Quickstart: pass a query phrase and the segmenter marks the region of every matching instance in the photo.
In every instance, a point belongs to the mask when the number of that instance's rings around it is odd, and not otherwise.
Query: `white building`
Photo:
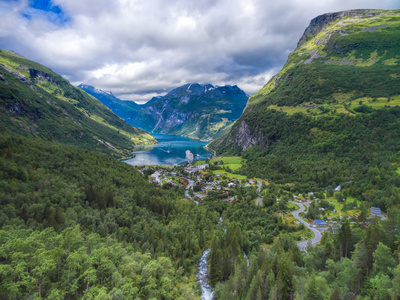
[[[157,172],[155,172],[151,175],[150,176],[150,181],[153,182],[158,183],[156,184],[161,184],[161,175],[160,173],[156,171]]]
[[[186,159],[190,162],[194,161],[193,160],[193,153],[190,152],[190,150],[186,150]]]

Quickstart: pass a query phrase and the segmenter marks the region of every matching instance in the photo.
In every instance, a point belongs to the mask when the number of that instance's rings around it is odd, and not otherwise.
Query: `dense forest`
[[[204,207],[193,210],[194,203],[184,201],[183,188],[160,189],[147,182],[143,175],[130,166],[106,155],[34,139],[1,135],[0,143],[1,163],[0,184],[1,200],[0,283],[0,295],[6,299],[20,299],[24,297],[40,297],[52,299],[74,299],[82,297],[102,299],[139,297],[143,299],[164,297],[164,299],[188,299],[196,288],[196,283],[186,277],[191,274],[206,243],[209,239],[220,215]],[[161,282],[166,284],[165,294],[161,286]]]
[[[249,266],[246,261],[239,261],[236,265],[233,273],[224,284],[217,284],[214,293],[214,299],[336,299],[400,299],[400,269],[399,260],[400,254],[398,230],[400,223],[400,210],[392,210],[385,221],[374,220],[367,229],[360,228],[345,221],[337,232],[328,232],[324,234],[321,243],[316,246],[307,248],[307,253],[300,252],[292,238],[287,235],[282,235],[270,249],[262,249],[251,257]]]
[[[106,155],[37,139],[1,134],[0,139],[0,191],[1,195],[0,230],[0,297],[7,299],[19,299],[23,297],[54,299],[74,299],[84,297],[91,299],[123,299],[127,298],[150,299],[189,299],[199,294],[194,275],[201,252],[212,244],[214,234],[224,232],[219,220],[222,213],[224,226],[240,223],[245,224],[241,248],[248,252],[258,251],[259,245],[283,232],[296,229],[279,225],[278,219],[252,204],[253,189],[242,189],[240,196],[248,200],[233,206],[212,197],[194,209],[195,204],[184,198],[184,188],[166,185],[162,188],[152,184],[133,167]]]
[[[198,206],[184,198],[183,187],[156,187],[134,168],[109,156],[41,140],[1,134],[0,143],[1,183],[0,278],[0,299],[74,299],[83,297],[89,299],[198,299],[199,291],[194,274],[203,249],[211,248],[209,259],[209,280],[214,290],[214,299],[366,299],[399,299],[399,246],[400,210],[389,209],[385,221],[374,220],[368,228],[345,221],[341,226],[324,234],[323,239],[319,245],[307,248],[307,253],[301,252],[296,244],[298,237],[294,234],[305,227],[285,224],[276,212],[286,209],[281,204],[267,199],[289,199],[290,188],[271,183],[263,189],[265,208],[257,207],[252,202],[256,191],[251,188],[239,188],[236,192],[241,201],[232,203],[222,201],[211,194]]]

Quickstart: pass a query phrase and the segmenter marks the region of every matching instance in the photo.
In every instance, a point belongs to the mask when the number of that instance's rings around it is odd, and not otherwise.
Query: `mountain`
[[[392,163],[399,149],[398,142],[399,138],[400,70],[400,10],[353,10],[326,14],[312,20],[282,70],[276,75],[257,93],[251,97],[243,114],[235,123],[229,133],[210,144],[210,148],[220,153],[241,154],[249,159],[247,165],[241,172],[249,172],[252,167],[256,175],[290,183],[295,182],[325,185],[353,180],[380,159]]]
[[[45,67],[10,51],[0,50],[0,130],[3,132],[28,136],[34,136],[55,141],[60,143],[77,146],[87,149],[105,152],[119,157],[128,156],[135,145],[156,143],[154,138],[142,130],[133,127],[127,124],[96,99],[74,87],[64,78]]]
[[[82,84],[78,86],[85,91],[98,99],[120,117],[125,119],[127,123],[151,133],[187,136],[192,138],[207,139],[212,139],[223,135],[228,130],[230,125],[240,116],[247,103],[247,96],[241,89],[236,86],[229,86],[215,87],[210,84],[201,85],[197,83],[183,85],[173,90],[161,97],[156,97],[152,99],[144,105],[138,105],[131,101],[123,101],[116,98],[112,93],[102,91],[90,86]]]

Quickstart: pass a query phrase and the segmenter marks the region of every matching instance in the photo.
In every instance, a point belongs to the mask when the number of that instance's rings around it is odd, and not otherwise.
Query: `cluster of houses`
[[[189,174],[194,173],[205,169],[210,165],[206,163],[203,164],[199,165],[191,165],[184,167],[184,171],[189,173],[191,173]]]
[[[159,170],[155,172],[150,175],[149,182],[159,184],[157,185],[162,185],[163,183],[163,182],[172,184],[173,185],[177,185],[179,184],[173,181],[169,178],[166,176],[177,176],[177,173],[175,172],[169,172],[162,170],[164,169],[159,169]],[[141,171],[143,173],[144,173],[142,169]]]
[[[222,176],[216,175],[214,176],[214,180],[204,180],[199,173],[196,177],[191,177],[195,182],[195,184],[200,186],[201,190],[197,192],[194,192],[195,196],[202,200],[205,198],[208,191],[220,191],[227,194],[229,190],[238,187],[242,187],[242,183],[237,179],[230,179],[226,186],[221,185],[222,180],[218,179]],[[174,185],[183,185],[187,186],[189,182],[179,171],[173,172],[167,171],[163,169],[159,169],[153,173],[149,176],[149,182],[158,184],[159,185],[163,185],[163,183],[170,183]],[[203,165],[193,166],[190,165],[183,168],[184,171],[190,174],[206,169],[210,164],[201,164]],[[238,196],[232,196],[223,199],[222,201],[233,202],[239,202]],[[243,185],[246,187],[252,186],[256,184],[256,180],[250,179]],[[175,182],[170,179],[172,177],[180,177],[180,183]],[[144,174],[146,169],[139,170]]]
[[[352,218],[358,218],[360,216],[357,212],[356,214],[352,215],[351,214],[347,215],[347,218],[351,219]],[[340,215],[340,219],[346,218],[344,217],[346,216]]]

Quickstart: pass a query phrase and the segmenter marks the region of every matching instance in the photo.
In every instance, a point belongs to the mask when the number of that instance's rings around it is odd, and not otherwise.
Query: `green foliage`
[[[181,278],[180,272],[175,268],[170,258],[161,256],[154,258],[148,253],[144,254],[128,244],[119,241],[112,237],[101,237],[96,233],[86,234],[77,226],[67,228],[58,233],[51,228],[40,231],[35,231],[23,229],[14,229],[0,230],[0,257],[2,264],[0,271],[0,294],[10,299],[20,299],[28,295],[37,298],[56,299],[71,298],[90,298],[95,297],[103,299],[128,298],[188,299],[193,289],[186,280]]]
[[[22,232],[21,242],[26,239],[27,251],[20,255],[21,259],[28,257],[32,266],[26,269],[27,262],[12,258],[4,243],[0,241],[0,252],[5,258],[1,274],[6,280],[0,280],[0,294],[7,298],[17,298],[28,293],[49,298],[51,294],[70,295],[74,298],[99,296],[104,294],[111,298],[113,294],[121,294],[123,298],[132,298],[131,293],[143,298],[153,297],[160,298],[160,293],[165,294],[166,299],[185,298],[195,292],[195,283],[187,279],[194,270],[201,252],[211,238],[219,215],[203,206],[193,210],[195,203],[182,201],[184,194],[183,188],[160,189],[151,184],[133,167],[103,154],[35,139],[0,134],[0,224],[2,231],[0,237],[10,236],[9,241],[13,241]],[[35,240],[39,235],[56,241],[65,237],[66,233],[77,226],[81,236],[75,249],[76,267],[68,266],[70,256],[62,254],[61,261],[52,259],[46,252],[40,257],[39,244]],[[175,275],[166,277],[148,268],[165,269],[156,265],[163,257],[169,261]],[[53,247],[67,251],[74,245],[75,240],[67,240],[61,246],[49,244],[45,251],[55,251]],[[111,250],[117,257],[104,273],[101,265]],[[91,258],[98,243],[105,243],[108,250],[101,251],[96,259]],[[10,275],[16,266],[21,266],[21,275]],[[125,274],[114,272],[123,267],[127,267]],[[124,249],[128,246],[132,248],[120,253],[113,248]],[[139,281],[128,285],[128,281],[137,277]],[[14,283],[25,278],[29,283]],[[31,233],[32,241],[28,238]]]
[[[349,249],[348,257],[336,255],[340,245],[332,245],[342,242],[343,233],[334,233],[325,232],[320,244],[308,248],[306,253],[300,253],[293,239],[287,235],[282,235],[274,246],[269,249],[261,250],[250,258],[250,265],[247,269],[244,263],[236,265],[233,273],[225,283],[219,286],[219,293],[217,299],[350,299],[396,299],[399,294],[398,284],[399,280],[399,262],[394,260],[392,253],[399,250],[398,245],[390,246],[392,240],[400,241],[397,232],[381,230],[395,224],[396,230],[400,229],[400,215],[397,209],[389,218],[383,221],[375,220],[365,232],[351,226],[348,221],[341,224],[343,232],[350,230],[355,247]]]
[[[233,272],[235,263],[238,263],[242,256],[243,242],[243,237],[240,229],[238,225],[234,223],[231,223],[222,237],[217,236],[213,239],[212,243],[211,250],[209,257],[210,261],[210,268],[209,272],[210,276],[210,283],[213,287],[218,282],[227,280]]]

